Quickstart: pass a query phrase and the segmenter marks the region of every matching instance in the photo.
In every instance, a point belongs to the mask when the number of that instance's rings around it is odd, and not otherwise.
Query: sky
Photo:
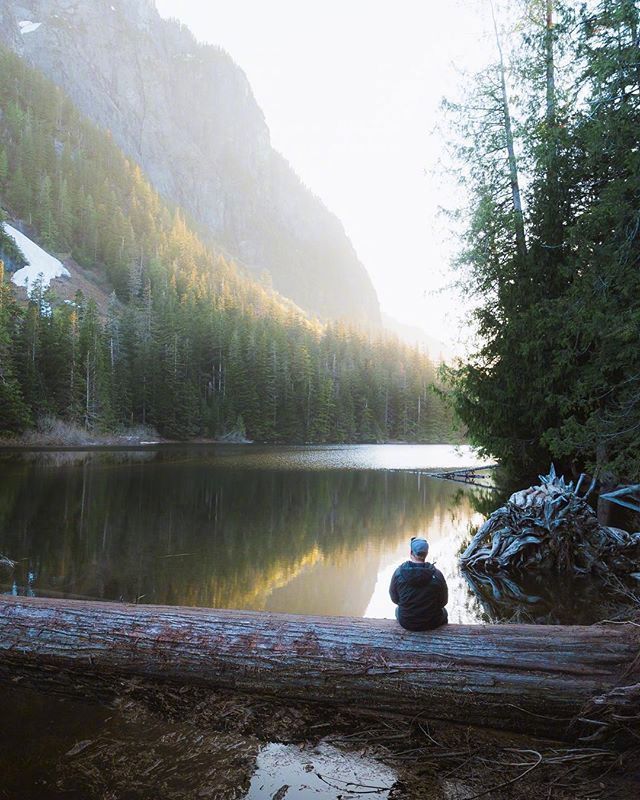
[[[453,182],[437,167],[446,147],[440,105],[443,96],[455,97],[465,79],[463,72],[483,64],[493,44],[486,34],[489,8],[487,0],[193,0],[156,0],[161,15],[176,17],[189,26],[199,40],[222,46],[245,72],[270,129],[273,146],[284,155],[301,178],[341,220],[377,290],[383,311],[404,324],[417,326],[449,345],[465,334],[464,306],[455,290],[442,290],[453,282],[449,263],[455,246],[439,207],[456,204]]]

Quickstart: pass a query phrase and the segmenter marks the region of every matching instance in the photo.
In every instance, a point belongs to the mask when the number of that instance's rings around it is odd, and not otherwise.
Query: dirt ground
[[[259,752],[269,742],[296,746],[309,772],[319,771],[313,756],[330,746],[336,768],[341,758],[360,759],[365,766],[377,763],[391,769],[394,777],[383,786],[373,778],[358,778],[360,783],[338,785],[320,774],[327,791],[317,797],[351,798],[364,796],[424,800],[474,800],[480,798],[531,800],[628,800],[640,796],[640,748],[632,747],[620,752],[602,746],[572,745],[430,721],[426,713],[409,719],[364,715],[311,705],[284,705],[276,701],[188,688],[167,690],[129,681],[112,707],[114,713],[96,737],[76,743],[57,764],[57,787],[65,793],[88,800],[215,798],[225,800],[247,797]],[[275,794],[249,794],[285,800],[290,788],[285,783]]]

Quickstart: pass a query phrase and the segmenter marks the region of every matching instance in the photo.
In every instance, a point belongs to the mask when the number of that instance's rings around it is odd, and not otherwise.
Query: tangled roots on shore
[[[576,485],[557,475],[553,466],[548,476],[540,476],[541,484],[513,494],[507,504],[495,511],[481,527],[459,559],[463,568],[476,572],[491,573],[529,571],[554,571],[559,573],[588,574],[605,577],[609,574],[634,574],[640,555],[640,533],[632,534],[617,528],[601,526],[588,500],[593,484],[584,496],[580,494],[581,480]]]

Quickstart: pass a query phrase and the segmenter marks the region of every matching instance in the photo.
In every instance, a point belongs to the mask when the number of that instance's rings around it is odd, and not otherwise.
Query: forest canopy
[[[638,0],[601,0],[584,4],[559,0],[525,1],[494,6],[496,62],[469,81],[467,98],[444,104],[451,123],[451,141],[466,205],[456,213],[462,232],[457,264],[462,284],[474,306],[477,340],[469,360],[448,371],[456,410],[468,428],[472,441],[516,471],[532,471],[552,458],[565,468],[597,470],[632,482],[640,472],[640,24]]]

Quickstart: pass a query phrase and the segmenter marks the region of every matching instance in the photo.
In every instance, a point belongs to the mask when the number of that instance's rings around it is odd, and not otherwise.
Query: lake
[[[125,451],[45,452],[0,456],[0,553],[18,562],[16,570],[0,586],[3,591],[22,594],[290,612],[304,614],[392,617],[394,608],[387,593],[392,570],[406,558],[410,536],[424,535],[431,543],[431,557],[447,577],[451,591],[451,620],[480,621],[482,612],[457,568],[456,554],[470,527],[483,519],[473,505],[481,490],[427,477],[425,470],[482,464],[468,449],[436,446],[261,447],[261,446],[166,447]]]
[[[387,590],[393,569],[407,557],[410,536],[425,536],[431,544],[430,557],[445,574],[450,588],[449,620],[482,623],[524,613],[526,618],[551,622],[594,621],[599,614],[585,586],[545,581],[544,586],[471,585],[458,568],[457,555],[471,528],[504,499],[499,493],[429,477],[429,471],[482,465],[469,448],[403,445],[296,447],[167,445],[119,450],[0,452],[0,553],[18,562],[14,572],[0,572],[0,591],[16,594],[275,611],[304,614],[394,617]],[[121,773],[163,743],[164,765],[178,763],[197,742],[193,732],[171,731],[99,706],[47,697],[15,688],[0,688],[3,722],[0,731],[0,757],[6,798],[92,797],[82,787],[82,770],[74,755],[78,746],[103,747]],[[331,774],[339,781],[391,783],[395,780],[388,769],[370,760],[339,754],[325,743],[311,753],[283,745],[216,734],[215,745],[201,757],[213,781],[231,757],[243,753],[242,792],[224,797],[271,797],[284,783],[290,786],[286,797],[335,797],[335,791],[312,779],[316,773]]]

